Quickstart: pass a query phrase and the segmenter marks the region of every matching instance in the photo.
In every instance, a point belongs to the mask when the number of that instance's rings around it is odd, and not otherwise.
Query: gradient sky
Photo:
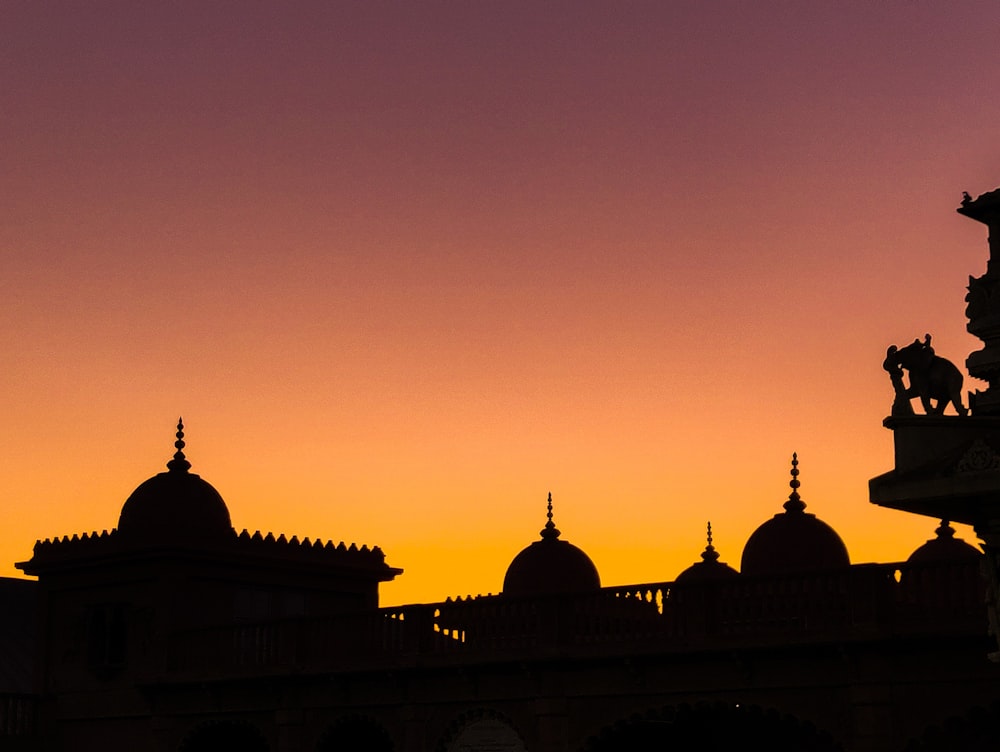
[[[700,555],[709,518],[722,559],[737,567],[745,539],[786,500],[790,454],[799,452],[803,500],[842,535],[854,561],[900,561],[932,534],[937,522],[870,506],[866,480],[892,467],[892,434],[881,426],[893,396],[881,364],[887,346],[932,333],[936,351],[960,364],[979,343],[964,332],[964,287],[986,269],[986,228],[955,213],[963,189],[977,195],[1000,185],[1000,5],[993,2],[357,2],[57,2],[8,0],[0,5],[0,407],[4,419],[0,575],[14,575],[36,539],[114,527],[128,493],[170,459],[176,416],[184,415],[192,469],[220,489],[237,528],[380,545],[404,575],[383,590],[383,603],[401,603],[499,591],[508,561],[539,535],[550,490],[562,536],[589,552],[607,585],[669,580]]]

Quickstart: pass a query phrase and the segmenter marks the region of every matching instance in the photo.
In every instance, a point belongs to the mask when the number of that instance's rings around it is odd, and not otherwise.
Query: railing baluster
[[[476,597],[317,618],[301,618],[188,630],[169,636],[167,672],[212,673],[222,668],[250,673],[283,670],[325,670],[379,665],[435,656],[448,661],[449,656],[504,657],[568,645],[595,646],[624,652],[688,649],[697,643],[719,647],[736,642],[821,639],[832,631],[859,629],[896,634],[951,626],[973,630],[981,620],[985,625],[984,590],[975,561],[965,564],[860,564],[837,572],[742,578],[679,588],[668,582],[610,587],[592,593],[541,598]]]

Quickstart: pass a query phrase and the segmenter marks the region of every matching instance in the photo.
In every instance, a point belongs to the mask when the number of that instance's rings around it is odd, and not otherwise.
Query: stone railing
[[[837,572],[751,578],[684,586],[665,582],[605,588],[588,594],[527,598],[487,596],[389,608],[325,618],[303,618],[193,630],[171,636],[167,675],[339,670],[398,667],[418,664],[521,659],[565,654],[632,655],[760,645],[860,640],[899,635],[985,635],[984,587],[974,562],[948,565],[860,564]]]
[[[11,737],[34,737],[37,733],[37,710],[38,698],[32,695],[9,693],[0,693],[0,739]],[[0,743],[0,748],[7,749],[6,743]]]

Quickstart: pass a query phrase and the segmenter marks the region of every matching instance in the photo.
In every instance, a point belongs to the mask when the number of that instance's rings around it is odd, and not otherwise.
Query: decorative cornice
[[[234,530],[232,537],[206,545],[191,545],[178,540],[176,548],[203,551],[209,553],[241,557],[250,556],[297,562],[309,562],[321,566],[343,566],[355,569],[372,569],[396,571],[386,565],[384,552],[377,546],[372,547],[351,543],[304,539],[293,536],[289,539],[283,533],[276,536],[270,532],[264,535],[259,531],[251,534],[245,529],[237,535]],[[78,534],[37,541],[34,547],[32,560],[16,565],[25,572],[34,573],[51,565],[58,565],[111,556],[153,553],[174,548],[169,542],[153,547],[133,542],[116,530]]]

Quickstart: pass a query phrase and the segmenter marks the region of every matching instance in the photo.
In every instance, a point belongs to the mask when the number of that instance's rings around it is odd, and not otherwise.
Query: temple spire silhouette
[[[788,512],[800,512],[804,510],[806,505],[801,499],[797,489],[802,485],[798,479],[799,472],[798,467],[797,453],[793,452],[791,463],[791,478],[789,485],[792,490],[787,501],[783,504],[783,508]]]
[[[182,418],[179,416],[177,425],[176,438],[174,445],[176,451],[171,459],[167,464],[168,469],[173,472],[186,472],[191,468],[191,463],[187,460],[183,450],[186,445],[184,441],[184,427]]]
[[[558,539],[561,533],[555,525],[553,521],[553,510],[552,495],[549,491],[547,501],[547,521],[544,527],[540,532],[542,539]]]
[[[701,558],[706,562],[714,562],[718,560],[720,556],[713,545],[712,527],[710,520],[707,523],[707,544],[705,549],[701,555]]]

